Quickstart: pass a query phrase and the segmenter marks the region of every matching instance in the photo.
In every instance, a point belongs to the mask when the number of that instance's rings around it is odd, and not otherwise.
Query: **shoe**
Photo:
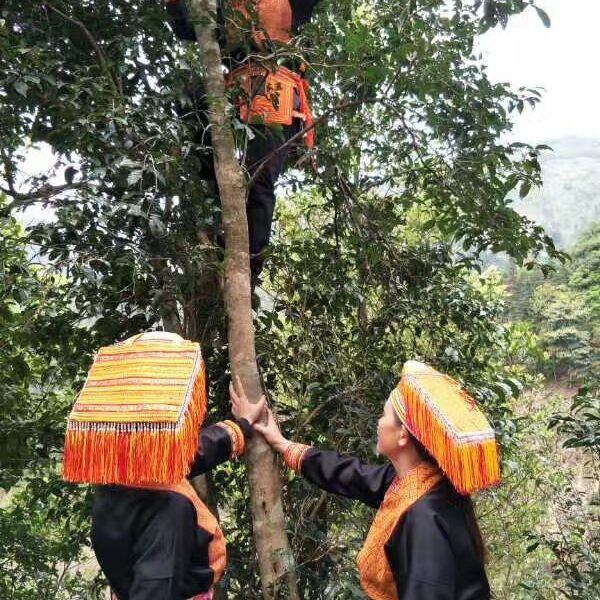
[[[252,309],[256,312],[258,312],[261,306],[261,302],[260,297],[256,290],[252,290],[251,295],[251,305]]]

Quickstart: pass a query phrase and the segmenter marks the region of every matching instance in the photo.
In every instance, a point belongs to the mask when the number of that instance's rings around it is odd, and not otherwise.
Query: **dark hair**
[[[462,496],[457,493],[463,505],[472,542],[475,548],[476,552],[482,563],[487,562],[488,554],[487,550],[476,516],[472,499],[470,495]]]
[[[427,449],[413,434],[409,432],[412,443],[421,459],[434,465],[440,468],[436,460],[430,453]]]
[[[465,514],[467,524],[473,545],[478,556],[484,564],[487,560],[487,551],[479,525],[476,516],[472,499],[470,495],[461,495],[454,487],[447,477],[444,474],[444,479],[451,486],[458,505],[462,508]],[[412,443],[421,459],[439,468],[439,464],[427,449],[407,428]],[[398,424],[406,426],[401,420],[394,410],[395,417]]]

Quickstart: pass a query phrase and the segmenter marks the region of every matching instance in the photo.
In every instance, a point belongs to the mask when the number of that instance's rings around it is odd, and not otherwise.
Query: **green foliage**
[[[592,503],[582,493],[566,493],[559,501],[560,510],[557,529],[550,535],[542,536],[541,541],[552,553],[554,559],[552,563],[552,571],[559,593],[558,597],[579,600],[593,600],[598,597],[600,586],[600,532],[598,502]]]
[[[53,598],[60,600],[100,600],[105,582],[95,576],[96,570],[92,562],[91,569],[85,565],[91,555],[88,539],[89,523],[89,495],[74,487],[66,485],[54,470],[42,467],[26,478],[4,503],[0,503],[0,532],[3,542],[0,552],[0,597],[15,600],[27,600],[34,597]]]
[[[571,287],[581,293],[585,304],[589,309],[595,336],[600,336],[600,221],[592,224],[578,240],[571,252],[573,263],[569,283]]]
[[[477,500],[477,511],[490,555],[487,567],[490,580],[496,598],[506,600],[554,599],[556,585],[548,566],[551,556],[547,549],[531,540],[540,533],[546,530],[554,499],[563,494],[564,489],[571,484],[570,478],[561,465],[561,458],[557,451],[557,435],[547,429],[547,420],[556,403],[556,398],[547,398],[539,387],[526,393],[515,406],[518,416],[515,420],[514,444],[503,451],[503,482],[500,487],[480,495]]]
[[[70,384],[78,385],[83,362],[88,356],[93,339],[88,338],[77,313],[67,301],[68,283],[49,266],[40,264],[38,258],[28,255],[23,229],[14,219],[8,217],[0,227],[0,385],[3,391],[0,400],[0,487],[10,488],[25,472],[36,469],[41,465],[54,465],[60,456],[63,442],[65,414],[75,393]]]
[[[536,383],[540,384],[540,377],[544,380],[542,375],[538,372],[539,366],[545,364],[549,358],[549,354],[544,348],[543,343],[539,336],[535,333],[532,325],[524,320],[506,324],[508,342],[506,348],[506,361],[512,372],[518,379],[524,382],[530,387],[535,387]]]
[[[554,376],[558,377],[566,375],[570,377],[579,377],[592,366],[592,357],[591,334],[589,330],[589,311],[576,293],[563,286],[558,286],[548,283],[535,290],[533,301],[533,308],[544,345],[551,356]]]
[[[598,507],[589,501],[583,493],[567,489],[557,490],[558,494],[553,507],[553,524],[537,532],[527,532],[528,545],[528,553],[543,556],[545,568],[522,581],[521,586],[524,595],[515,597],[564,600],[562,599],[592,600],[596,598],[600,587],[600,528],[598,524]]]
[[[322,171],[330,189],[328,197],[339,211],[354,203],[357,193],[371,189],[385,190],[389,185],[404,211],[415,205],[429,204],[435,208],[431,222],[466,248],[507,252],[521,261],[545,248],[556,256],[553,244],[537,226],[518,215],[511,207],[512,192],[526,194],[528,189],[540,183],[538,149],[522,144],[498,145],[498,134],[510,127],[511,111],[522,110],[524,104],[536,105],[540,94],[533,89],[514,93],[504,86],[491,84],[485,75],[484,68],[471,57],[473,40],[480,27],[472,6],[458,3],[448,11],[441,10],[442,2],[399,9],[396,3],[376,2],[361,5],[348,15],[339,5],[324,5],[322,11],[327,17],[309,29],[317,46],[329,49],[323,60],[337,65],[317,73],[315,79],[320,93],[315,99],[321,114],[340,103],[347,108],[339,117],[348,123],[342,128],[331,126],[319,133],[319,153],[324,159]]]
[[[531,266],[541,256],[564,258],[541,228],[514,211],[512,202],[540,183],[539,148],[498,142],[511,127],[512,114],[540,101],[537,90],[515,90],[488,81],[483,65],[471,56],[474,38],[481,30],[531,6],[527,1],[407,3],[345,0],[322,3],[315,23],[305,31],[314,43],[291,49],[312,64],[314,112],[326,117],[319,129],[319,165],[313,181],[295,169],[289,177],[265,284],[273,303],[257,316],[259,362],[285,427],[300,438],[376,459],[371,451],[373,424],[405,358],[422,358],[461,379],[491,415],[507,453],[516,447],[523,423],[515,419],[513,399],[535,343],[527,331],[503,326],[503,293],[497,273],[477,276],[479,252],[502,251]],[[194,49],[182,49],[168,29],[158,3],[150,0],[100,0],[29,3],[5,0],[0,15],[0,155],[5,193],[0,251],[2,268],[0,380],[4,387],[0,434],[3,487],[20,486],[1,509],[3,538],[10,541],[0,558],[9,568],[0,590],[15,597],[93,597],[95,584],[67,569],[79,559],[86,544],[87,494],[57,481],[64,418],[94,349],[143,329],[165,326],[202,343],[207,356],[214,418],[227,413],[227,358],[218,279],[222,251],[213,244],[220,217],[214,190],[199,174],[207,142],[187,93],[198,64]],[[371,516],[369,510],[324,497],[293,477],[284,490],[290,528],[306,598],[360,598],[352,559]],[[246,482],[240,465],[227,465],[213,475],[231,549],[227,586],[233,599],[259,594],[248,516]],[[23,180],[17,171],[29,142],[49,144],[55,163],[50,171]],[[37,203],[49,209],[50,217],[23,231],[10,216]],[[515,473],[532,473],[516,464]]]
[[[573,262],[554,272],[546,282],[534,275],[520,273],[512,279],[515,305],[509,313],[529,320],[516,325],[539,332],[537,338],[547,354],[538,364],[550,366],[553,377],[560,379],[570,378],[582,385],[571,401],[568,411],[562,407],[549,417],[548,423],[558,434],[563,447],[562,456],[569,452],[569,463],[575,458],[580,465],[583,475],[582,481],[568,480],[550,504],[552,520],[547,526],[526,532],[532,553],[545,553],[548,566],[542,576],[528,577],[522,584],[530,598],[571,598],[590,600],[597,597],[600,586],[600,521],[598,509],[598,496],[600,480],[600,405],[598,399],[598,334],[597,287],[595,280],[597,258],[598,226],[594,224],[581,237],[573,249]]]
[[[476,6],[482,8],[483,16],[483,21],[482,25],[484,30],[499,24],[506,27],[510,16],[521,12],[529,8],[533,8],[537,13],[544,26],[551,27],[551,20],[548,14],[544,10],[537,6],[533,0],[476,0]]]
[[[580,390],[573,400],[568,414],[556,414],[550,424],[558,430],[564,437],[563,445],[567,448],[580,448],[590,452],[596,462],[591,467],[596,469],[600,468],[600,400],[598,396],[598,389],[585,387]]]
[[[544,531],[537,536],[536,542],[551,551],[553,559],[551,564],[553,576],[563,597],[581,600],[591,600],[596,597],[600,588],[600,421],[600,402],[598,398],[597,379],[594,386],[581,389],[573,399],[568,414],[555,414],[550,421],[550,426],[556,429],[562,438],[562,446],[581,451],[591,460],[586,461],[586,472],[587,489],[576,488],[558,497],[556,513],[556,526],[549,531]]]
[[[540,272],[532,272],[521,269],[514,272],[508,278],[511,300],[506,316],[513,322],[528,322],[547,355],[538,355],[538,366],[556,378],[568,377],[573,382],[580,383],[590,378],[597,378],[600,374],[599,369],[600,319],[597,278],[599,237],[597,224],[593,224],[581,237],[572,250],[572,261],[565,265],[554,264],[552,273],[545,279]]]
[[[0,488],[11,490],[6,498],[0,497],[0,536],[3,541],[0,551],[0,597],[15,600],[39,597],[91,599],[91,590],[98,585],[81,579],[78,566],[87,543],[88,530],[86,493],[64,484],[58,475],[64,436],[65,415],[71,404],[78,384],[93,341],[82,327],[78,314],[66,301],[67,281],[47,265],[39,264],[36,257],[28,254],[23,228],[9,217],[0,224],[0,385],[2,389],[0,400]]]

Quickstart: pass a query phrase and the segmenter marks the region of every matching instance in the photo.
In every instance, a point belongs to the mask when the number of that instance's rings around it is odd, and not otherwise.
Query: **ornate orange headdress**
[[[179,482],[187,475],[197,449],[199,430],[206,413],[205,367],[199,344],[188,341],[175,334],[160,332],[149,332],[132,337],[123,342],[100,349],[89,372],[88,377],[68,419],[64,457],[63,476],[67,481],[101,484],[139,485],[144,484],[167,484]]]
[[[400,382],[390,395],[390,400],[399,417],[413,435],[424,445],[459,492],[465,494],[497,484],[500,480],[500,470],[498,450],[493,429],[473,399],[460,386],[455,380],[418,361],[408,361],[404,365]]]

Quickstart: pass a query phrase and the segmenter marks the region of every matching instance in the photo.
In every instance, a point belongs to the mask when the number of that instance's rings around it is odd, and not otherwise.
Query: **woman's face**
[[[399,423],[390,400],[387,400],[384,406],[383,413],[378,422],[377,433],[377,449],[378,453],[389,458],[397,453],[400,447],[398,442],[403,432],[403,427]]]

